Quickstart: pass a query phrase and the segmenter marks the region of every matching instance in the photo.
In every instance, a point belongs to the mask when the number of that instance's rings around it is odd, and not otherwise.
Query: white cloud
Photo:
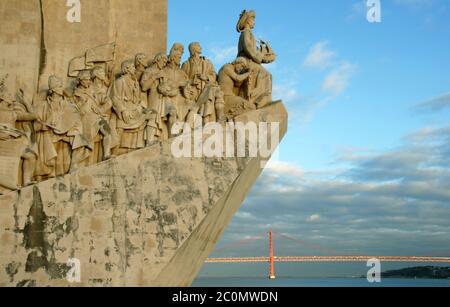
[[[236,214],[236,217],[242,220],[252,220],[256,219],[254,215],[248,212],[245,212],[241,211]]]
[[[344,62],[339,66],[331,71],[326,77],[322,85],[322,90],[330,93],[334,95],[338,95],[342,93],[348,86],[350,80],[354,73],[355,73],[356,67],[355,65],[348,62]]]
[[[448,222],[450,215],[450,126],[434,129],[426,128],[404,139],[405,144],[398,148],[385,152],[366,155],[367,150],[362,148],[364,158],[351,160],[347,168],[331,178],[323,179],[312,176],[307,172],[294,176],[294,169],[300,167],[287,163],[280,163],[276,171],[264,173],[253,190],[245,205],[245,211],[254,216],[256,220],[246,220],[236,219],[222,240],[226,242],[230,237],[246,235],[262,236],[271,228],[276,232],[280,232],[308,243],[301,249],[289,242],[277,238],[277,254],[294,255],[301,254],[338,254],[334,251],[344,254],[391,255],[396,254],[438,256],[450,255],[450,250],[447,243],[450,235],[450,227]],[[267,245],[259,243],[248,248],[244,246],[235,253],[239,255],[265,255]],[[357,149],[348,150],[352,156],[357,155]]]
[[[297,100],[300,96],[297,90],[294,85],[290,85],[284,84],[285,85],[278,84],[274,84],[273,89],[273,96],[277,99],[281,99],[286,103],[291,102]]]
[[[336,53],[328,49],[328,42],[322,41],[314,45],[310,50],[303,64],[304,67],[311,68],[320,69],[324,69],[328,67],[332,64],[333,59],[336,57]]]
[[[320,220],[321,220],[321,215],[317,214],[313,214],[315,215],[311,215],[307,220],[309,222],[316,222]]]
[[[231,62],[236,58],[238,51],[236,46],[231,46],[227,47],[221,48],[215,47],[210,49],[212,54],[211,59],[216,68],[220,68],[221,67],[225,64],[229,62]]]
[[[270,160],[267,165],[265,169],[269,172],[274,175],[288,175],[300,178],[304,176],[304,172],[302,168],[297,165],[287,162],[278,161],[274,161]]]
[[[320,41],[312,46],[303,63],[302,67],[307,68],[312,68],[320,71],[324,73],[322,82],[317,84],[317,88],[315,92],[305,95],[304,93],[298,94],[297,91],[290,91],[285,87],[275,88],[276,92],[280,92],[283,96],[291,97],[291,100],[296,100],[299,106],[297,114],[291,111],[292,118],[297,121],[303,126],[311,122],[318,110],[326,106],[346,90],[352,77],[358,67],[349,61],[339,57],[337,53],[329,48],[327,41]],[[302,72],[303,78],[308,78],[305,75],[306,72]]]

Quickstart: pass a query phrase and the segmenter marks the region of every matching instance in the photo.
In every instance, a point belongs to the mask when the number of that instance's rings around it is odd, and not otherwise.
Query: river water
[[[303,278],[279,278],[275,280],[271,280],[264,278],[199,278],[194,282],[193,287],[450,287],[450,279],[445,280],[423,279],[383,279],[381,283],[376,284],[372,284],[363,278]]]

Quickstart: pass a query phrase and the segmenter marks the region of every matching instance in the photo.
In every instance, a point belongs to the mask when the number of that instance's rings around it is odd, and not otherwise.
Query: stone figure
[[[3,87],[0,90],[0,194],[5,190],[7,191],[14,190],[21,186],[27,186],[33,183],[33,180],[37,157],[36,147],[32,140],[32,137],[25,132],[21,127],[21,123],[27,122],[30,123],[36,119],[36,114],[32,111],[32,107],[28,105],[27,106],[12,102],[5,93]]]
[[[204,123],[219,121],[224,119],[224,104],[223,95],[217,83],[217,76],[213,64],[209,60],[202,56],[202,49],[200,43],[194,42],[189,45],[190,57],[182,66],[182,70],[185,72],[189,79],[190,90],[192,91],[192,100],[197,103],[191,108],[190,113],[197,113],[202,116]]]
[[[113,103],[113,107],[117,115],[117,128],[120,142],[119,146],[115,150],[117,155],[125,154],[134,150],[146,147],[146,138],[145,134],[147,123],[150,118],[151,112],[148,108],[146,100],[142,99],[140,84],[138,82],[135,74],[136,70],[134,61],[129,60],[122,63],[121,67],[122,71],[122,76],[115,81],[111,93],[111,98]]]
[[[215,71],[214,67],[211,61],[202,56],[202,48],[199,42],[194,42],[189,45],[190,58],[182,65],[182,69],[186,74],[195,93],[194,98],[195,102],[197,100],[207,85],[215,84],[217,80],[217,75]]]
[[[111,101],[102,96],[97,97],[93,86],[92,85],[92,74],[90,70],[80,71],[78,78],[78,85],[74,92],[74,100],[80,112],[83,128],[83,134],[86,139],[87,140],[92,151],[88,164],[92,165],[111,158],[111,147],[112,141],[111,128],[109,124],[109,117],[108,113],[111,109],[112,105]],[[101,72],[97,71],[97,74],[101,75]]]
[[[233,118],[243,113],[256,109],[255,104],[239,96],[240,90],[243,83],[247,81],[250,75],[248,71],[248,62],[250,61],[243,57],[238,57],[233,63],[225,65],[219,72],[219,84],[224,95],[225,106],[224,113],[229,118]]]
[[[164,140],[168,138],[172,127],[175,123],[177,119],[177,111],[175,106],[168,95],[170,91],[165,91],[163,79],[164,75],[163,70],[166,66],[168,62],[168,58],[166,54],[161,53],[156,55],[150,67],[145,72],[141,80],[141,88],[148,93],[148,105],[153,113],[148,123],[147,132],[147,146],[158,140]],[[178,95],[177,91],[174,95]]]
[[[175,43],[171,49],[168,59],[168,63],[161,73],[163,73],[163,77],[159,86],[159,91],[167,101],[170,101],[175,107],[177,111],[177,121],[184,121],[187,115],[190,106],[186,104],[186,98],[184,94],[184,89],[190,83],[186,74],[180,67],[181,65],[181,61],[184,51],[183,44]]]
[[[73,92],[65,91],[62,79],[52,75],[48,81],[49,91],[33,107],[18,96],[16,100],[7,97],[4,93],[4,80],[0,80],[0,194],[2,186],[13,190],[19,186],[67,174],[81,166],[92,165],[119,155],[143,148],[172,137],[172,128],[177,121],[185,121],[192,125],[230,120],[243,113],[265,107],[272,101],[272,76],[262,65],[276,61],[276,55],[268,43],[256,40],[253,31],[255,26],[256,12],[244,10],[241,14],[236,28],[240,35],[237,58],[234,62],[224,65],[217,74],[211,61],[202,55],[202,45],[197,41],[189,45],[190,58],[181,65],[184,48],[182,44],[174,43],[168,55],[160,53],[148,64],[146,54],[137,53],[133,60],[122,62],[121,75],[117,80],[113,67],[116,55],[116,43],[111,43],[88,49],[84,54],[72,59],[69,64],[68,77],[76,78]],[[11,173],[10,165],[20,170],[16,177],[10,178],[4,174]],[[199,115],[203,121],[194,121]]]
[[[55,76],[50,76],[48,84],[49,86],[49,91],[45,100],[40,102],[37,107],[37,120],[33,123],[37,134],[38,154],[38,161],[35,174],[36,178],[40,181],[57,176],[61,176],[66,174],[70,171],[74,171],[79,167],[85,165],[86,161],[90,155],[89,145],[83,135],[83,127],[80,113],[76,106],[65,97],[64,92],[63,83],[61,79]]]
[[[272,75],[261,65],[274,62],[276,60],[276,56],[269,44],[260,40],[260,46],[258,47],[253,31],[255,24],[256,13],[253,11],[243,11],[241,14],[237,26],[237,31],[241,33],[238,48],[238,57],[246,57],[249,61],[249,69],[251,73],[240,95],[244,98],[255,104],[258,108],[262,108],[272,101]]]
[[[136,75],[136,79],[137,79],[139,83],[147,67],[147,57],[146,55],[142,53],[138,53],[135,57],[135,66],[136,70],[135,75]]]
[[[111,130],[111,148],[117,147],[119,143],[117,132],[117,117],[113,109],[112,101],[110,95],[110,89],[111,82],[107,75],[106,70],[103,66],[95,66],[92,71],[92,79],[93,83],[92,85],[94,93],[95,100],[102,113],[102,117],[109,123]],[[111,76],[113,73],[111,70]]]

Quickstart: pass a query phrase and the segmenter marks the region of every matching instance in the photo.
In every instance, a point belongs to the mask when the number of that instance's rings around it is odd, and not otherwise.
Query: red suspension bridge
[[[274,233],[271,229],[269,233],[269,257],[241,257],[219,258],[210,258],[206,260],[206,263],[269,263],[269,277],[274,280],[275,276],[275,263],[300,263],[323,262],[367,262],[372,259],[376,259],[382,262],[391,262],[426,263],[450,263],[450,257],[426,257],[404,256],[274,256],[274,246],[273,241]],[[336,251],[329,250],[318,245],[308,243],[288,236],[284,234],[276,233],[285,238],[327,253]],[[246,244],[249,241],[259,240],[261,238],[251,238],[237,242],[231,246],[237,246]],[[221,251],[226,249],[230,246],[228,246],[216,251]]]

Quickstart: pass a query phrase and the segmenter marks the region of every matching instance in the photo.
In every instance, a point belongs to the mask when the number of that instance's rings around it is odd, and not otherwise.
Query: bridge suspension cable
[[[214,253],[222,252],[225,251],[240,247],[249,243],[254,242],[261,240],[265,240],[265,238],[263,237],[251,237],[235,242],[231,243],[215,250]]]
[[[327,254],[343,254],[335,250],[321,246],[322,245],[310,243],[303,240],[294,238],[285,234],[277,232],[274,231],[273,233],[284,238],[306,247],[319,251],[323,252]]]

